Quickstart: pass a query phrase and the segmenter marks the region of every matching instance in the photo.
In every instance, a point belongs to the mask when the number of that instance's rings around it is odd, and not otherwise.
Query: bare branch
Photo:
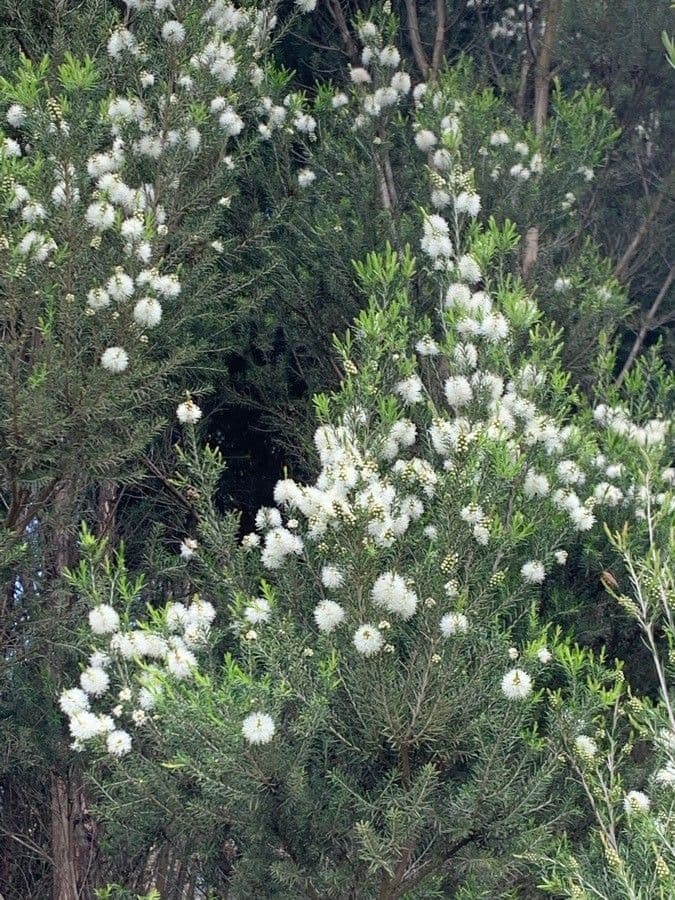
[[[430,75],[430,65],[422,45],[420,34],[416,0],[405,0],[408,22],[408,26],[409,36],[415,60],[419,70],[424,78],[428,79]]]
[[[623,367],[616,380],[616,386],[620,385],[633,364],[643,345],[648,332],[655,326],[657,313],[661,304],[667,295],[675,277],[675,262],[671,267],[669,272],[656,297],[645,317],[629,354],[625,362]]]

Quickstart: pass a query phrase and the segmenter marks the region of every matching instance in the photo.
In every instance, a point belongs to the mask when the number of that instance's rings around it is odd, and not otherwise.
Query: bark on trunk
[[[89,817],[87,812],[81,780],[76,772],[70,771],[64,774],[53,772],[51,776],[51,854],[53,862],[52,900],[90,900],[92,894],[89,883],[96,851],[89,828]]]
[[[544,133],[548,109],[551,74],[551,63],[556,40],[562,4],[562,0],[548,0],[544,11],[545,21],[544,32],[534,68],[534,99],[533,124],[536,137],[541,138]],[[523,278],[527,276],[537,261],[539,246],[539,225],[534,225],[527,229],[524,244],[522,262]]]

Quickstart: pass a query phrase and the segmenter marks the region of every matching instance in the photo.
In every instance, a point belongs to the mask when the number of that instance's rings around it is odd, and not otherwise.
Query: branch
[[[534,68],[534,101],[533,122],[535,134],[540,140],[544,134],[548,109],[551,74],[551,63],[556,40],[561,8],[562,0],[548,0],[544,11],[545,21],[544,32]],[[539,225],[534,225],[527,229],[523,248],[522,267],[523,278],[527,276],[538,258],[539,240]]]
[[[430,77],[433,81],[437,77],[445,54],[445,33],[447,18],[445,0],[435,0],[436,29],[433,47]]]
[[[642,347],[647,334],[654,326],[656,315],[661,304],[666,296],[675,277],[675,262],[671,268],[655,299],[645,317],[627,359],[616,380],[616,386],[620,385],[630,369]]]
[[[430,65],[425,53],[421,42],[417,9],[416,0],[405,0],[406,12],[407,10],[409,36],[415,60],[419,70],[426,81],[430,76]]]
[[[626,279],[628,267],[644,239],[645,239],[662,203],[666,191],[659,191],[652,205],[643,221],[614,269],[614,276],[617,280],[622,281]]]
[[[340,0],[327,0],[327,5],[330,13],[339,31],[347,54],[352,64],[357,64],[359,60],[358,48],[350,32],[344,12],[342,8]]]

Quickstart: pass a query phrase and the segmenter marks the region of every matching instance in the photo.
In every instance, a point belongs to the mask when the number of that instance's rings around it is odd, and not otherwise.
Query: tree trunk
[[[93,896],[89,886],[89,877],[93,867],[95,848],[88,832],[89,817],[86,808],[81,780],[75,771],[69,771],[64,774],[52,772],[51,779],[51,855],[53,861],[52,900],[89,900]]]
[[[533,125],[536,136],[540,138],[544,135],[548,109],[551,74],[551,63],[556,40],[562,4],[562,0],[548,0],[544,10],[545,22],[544,31],[534,68],[534,98]],[[539,225],[533,225],[528,228],[525,237],[522,260],[522,270],[523,278],[527,276],[537,261],[539,245]]]

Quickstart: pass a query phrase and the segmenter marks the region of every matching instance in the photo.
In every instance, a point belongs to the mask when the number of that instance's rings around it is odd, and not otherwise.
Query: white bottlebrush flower
[[[480,195],[464,191],[456,196],[454,203],[455,209],[458,214],[466,214],[473,218],[477,216],[480,211],[481,205]]]
[[[523,486],[523,492],[527,498],[544,497],[549,493],[550,487],[549,482],[546,476],[533,471],[529,471],[526,476]]]
[[[556,561],[560,565],[565,565],[567,561],[568,557],[568,552],[564,550],[560,550],[555,552],[554,556]]]
[[[88,710],[90,701],[88,694],[83,690],[79,688],[72,688],[63,691],[60,696],[59,701],[59,705],[61,709],[66,715],[71,716],[77,711]]]
[[[399,64],[401,60],[400,54],[396,47],[389,45],[381,48],[379,55],[379,60],[382,65],[391,68],[396,68]]]
[[[80,683],[81,687],[86,693],[96,697],[100,696],[108,689],[110,682],[110,678],[108,674],[104,669],[97,667],[88,667],[81,672],[80,679]]]
[[[471,292],[469,286],[461,282],[457,282],[450,285],[447,290],[445,298],[445,304],[446,308],[451,309],[460,306],[466,306],[471,301]]]
[[[255,712],[250,714],[244,719],[241,730],[244,737],[250,745],[260,745],[269,743],[272,739],[276,730],[274,722],[270,715],[260,712]]]
[[[125,272],[121,268],[117,268],[106,284],[106,289],[111,298],[117,302],[121,302],[131,297],[134,292],[134,280]]]
[[[243,119],[239,116],[233,108],[227,108],[219,115],[219,123],[221,127],[228,136],[234,137],[240,134],[244,127]]]
[[[570,519],[576,529],[581,532],[588,531],[592,528],[596,521],[596,519],[591,510],[582,505],[579,505],[570,510]]]
[[[90,204],[85,213],[85,219],[89,225],[96,230],[101,232],[110,228],[114,224],[115,218],[115,210],[111,203],[102,200]]]
[[[501,683],[501,688],[503,693],[508,699],[519,700],[526,698],[532,692],[532,680],[528,673],[519,668],[515,668],[508,671],[504,676]]]
[[[107,750],[111,755],[121,757],[130,751],[132,742],[130,735],[125,730],[114,730],[109,733],[106,740]]]
[[[251,624],[258,624],[267,622],[270,618],[271,608],[269,602],[264,598],[256,598],[244,609],[243,614],[245,619]]]
[[[22,152],[20,144],[15,140],[11,138],[4,138],[4,140],[0,141],[0,150],[2,150],[7,157],[22,157]]]
[[[315,608],[313,614],[319,631],[327,634],[332,632],[336,628],[344,621],[346,614],[344,608],[339,604],[330,600],[322,600]]]
[[[418,375],[412,375],[407,378],[397,383],[394,389],[396,393],[400,396],[404,403],[409,404],[414,404],[420,402],[423,398],[423,384]]]
[[[532,584],[540,584],[544,581],[546,574],[544,566],[540,561],[533,560],[524,563],[520,570],[523,580]]]
[[[114,730],[114,723],[110,717],[100,717],[86,710],[76,710],[71,716],[69,722],[69,728],[70,732],[75,739],[79,741],[86,741],[104,733]]]
[[[438,355],[439,351],[438,345],[431,336],[427,335],[418,340],[415,346],[416,352],[421,356],[433,356]]]
[[[6,120],[12,127],[17,128],[21,127],[26,122],[26,112],[23,106],[17,103],[12,103],[8,109],[5,116]]]
[[[179,550],[180,556],[184,561],[187,561],[194,557],[198,548],[198,542],[196,539],[187,537],[181,542]]]
[[[554,292],[555,290],[558,294],[567,291],[571,285],[571,279],[566,277],[558,277],[555,281],[553,286]]]
[[[384,643],[383,637],[379,629],[373,625],[369,624],[365,624],[358,628],[353,637],[353,643],[357,651],[364,656],[370,657],[376,654],[381,650]]]
[[[466,405],[471,402],[473,395],[472,387],[466,377],[462,376],[451,376],[445,380],[445,395],[449,405],[456,408]]]
[[[423,225],[423,236],[420,242],[421,249],[433,259],[436,260],[440,257],[450,258],[453,253],[453,246],[449,236],[449,229],[447,221],[441,216],[437,214],[433,214],[425,217]]]
[[[190,397],[187,400],[178,405],[176,410],[177,420],[182,424],[194,425],[202,418],[202,410]]]
[[[510,143],[510,139],[507,133],[503,130],[499,130],[492,133],[490,137],[490,146],[501,146],[506,145]]]
[[[307,187],[313,183],[316,179],[316,175],[311,169],[305,168],[298,172],[297,178],[299,187],[303,188]]]
[[[110,305],[110,298],[106,290],[100,287],[89,289],[87,296],[87,306],[93,310],[100,310]]]
[[[397,615],[406,620],[413,616],[417,607],[417,597],[414,591],[410,590],[402,577],[394,572],[385,572],[377,578],[371,592],[372,600],[375,606],[381,607],[392,613]]]
[[[436,136],[429,130],[425,129],[417,132],[415,136],[415,143],[419,150],[423,152],[427,152],[435,146],[437,142]]]
[[[675,786],[675,762],[671,761],[668,761],[665,766],[656,772],[655,777],[656,782],[662,785],[669,787]]]
[[[553,657],[551,652],[545,647],[541,647],[537,652],[537,657],[539,661],[543,664],[547,664],[551,661]]]
[[[518,153],[523,156],[529,155],[529,149],[528,145],[524,142],[518,142],[514,144],[514,151]]]
[[[407,95],[411,88],[411,80],[409,75],[405,72],[400,71],[393,74],[391,81],[391,88],[398,94]]]
[[[468,630],[468,618],[462,613],[451,612],[446,614],[441,618],[439,627],[441,632],[446,638],[460,633],[466,633]]]
[[[651,806],[651,802],[649,797],[644,792],[636,790],[631,790],[625,796],[623,802],[624,809],[627,815],[638,814],[644,814],[648,812]]]
[[[114,374],[119,374],[125,371],[128,367],[129,360],[128,355],[122,347],[115,346],[106,349],[101,356],[101,365],[108,371]]]
[[[342,570],[335,566],[331,565],[325,565],[321,571],[321,581],[324,587],[328,589],[339,589],[344,583],[344,574]]]
[[[176,631],[183,630],[189,622],[189,618],[187,608],[183,603],[177,602],[170,602],[165,608],[165,615],[167,628],[171,631]]]
[[[332,97],[331,104],[334,109],[338,109],[349,104],[349,97],[343,92],[338,92]]]
[[[462,279],[470,284],[477,283],[481,278],[480,268],[474,258],[469,255],[463,255],[458,262],[458,268]]]
[[[175,20],[169,20],[162,25],[161,33],[163,40],[168,43],[177,45],[182,43],[185,39],[185,28],[181,23]]]
[[[574,746],[579,755],[584,758],[591,759],[598,753],[598,747],[596,741],[587,735],[582,734],[575,737]]]
[[[316,8],[317,4],[317,0],[295,0],[295,4],[302,13],[308,13],[313,12]]]
[[[171,638],[170,640],[174,642],[166,654],[165,659],[167,670],[176,677],[180,679],[188,677],[197,665],[197,660],[193,653],[190,651],[180,639]]]
[[[152,297],[142,297],[136,304],[133,311],[133,317],[137,324],[145,328],[151,328],[155,327],[160,323],[162,316],[162,309],[161,305],[157,299]]]
[[[90,628],[93,633],[98,635],[114,633],[119,630],[120,620],[119,615],[113,607],[107,604],[100,604],[90,610],[88,618]]]
[[[355,84],[365,84],[371,82],[371,77],[367,69],[360,67],[350,67],[349,73],[351,81]]]

